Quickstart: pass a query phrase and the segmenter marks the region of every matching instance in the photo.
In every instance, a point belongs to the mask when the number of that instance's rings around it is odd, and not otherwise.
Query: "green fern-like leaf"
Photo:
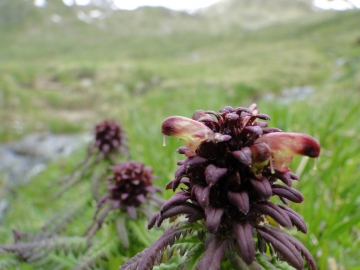
[[[86,245],[86,239],[83,237],[75,237],[54,237],[37,240],[30,242],[18,242],[14,244],[1,246],[1,248],[4,252],[16,254],[18,258],[17,258],[16,262],[25,261],[35,269],[64,269],[68,268],[68,263],[66,257],[72,256],[75,257],[75,255],[85,251]],[[59,259],[63,257],[63,261]]]
[[[191,234],[193,235],[189,235],[185,238],[182,238],[178,239],[174,245],[172,247],[175,251],[176,249],[176,254],[182,257],[183,256],[188,252],[194,248],[200,242],[198,236],[195,234]],[[187,258],[187,255],[186,256]]]
[[[276,269],[281,270],[295,270],[295,268],[294,268],[287,263],[288,262],[276,260],[277,259],[273,258],[272,257],[271,262],[275,267]]]
[[[104,264],[104,260],[107,260],[112,254],[116,254],[119,246],[119,239],[110,233],[108,236],[96,241],[93,241],[92,245],[83,256],[80,257],[77,263],[74,267],[74,270],[89,269],[96,269]]]
[[[195,244],[188,252],[185,260],[180,266],[180,270],[196,270],[197,268],[197,266],[205,251],[205,245],[202,243],[197,243],[199,244]]]
[[[147,248],[142,251],[138,253],[134,256],[131,258],[121,266],[120,267],[119,269],[122,270],[134,270],[136,269],[139,262],[145,255],[148,252],[149,248]]]
[[[157,265],[171,258],[174,251],[173,247],[176,241],[177,241],[181,238],[187,237],[193,233],[196,224],[186,224],[178,223],[173,226],[166,231],[151,247],[138,254],[122,266],[121,265],[120,270],[129,270],[140,269],[138,270],[152,269],[154,265]],[[166,257],[163,256],[166,255]]]
[[[157,266],[154,266],[152,270],[175,270],[179,269],[179,265],[181,265],[183,263],[184,259],[176,256],[174,257],[173,257],[169,260],[168,260],[166,264],[164,263],[161,264]]]
[[[243,260],[238,253],[232,250],[227,250],[226,255],[227,258],[234,268],[232,269],[241,270],[254,270],[261,269],[258,263],[255,260],[251,265],[247,265]]]
[[[262,254],[258,253],[257,255],[256,253],[256,258],[260,266],[264,268],[266,270],[275,270],[277,269],[275,265],[271,263],[271,260],[272,258],[265,254]]]
[[[41,233],[47,235],[57,234],[64,230],[68,224],[76,218],[79,217],[86,207],[87,199],[86,201],[85,196],[79,196],[81,197],[74,202],[73,202],[51,218],[43,227]]]
[[[66,256],[62,254],[52,253],[48,255],[48,259],[59,266],[57,267],[61,267],[60,266],[65,269],[71,269],[77,263],[78,259],[75,255],[71,253]]]
[[[151,246],[153,242],[151,238],[149,237],[149,233],[147,229],[146,230],[146,226],[145,219],[143,224],[142,225],[141,220],[134,220],[128,219],[127,222],[127,227],[131,232],[132,237],[136,237],[138,241],[144,245],[145,246]]]
[[[5,254],[4,258],[2,255],[0,258],[0,269],[9,269],[13,268],[15,269],[18,264],[18,260],[12,256],[6,256]]]

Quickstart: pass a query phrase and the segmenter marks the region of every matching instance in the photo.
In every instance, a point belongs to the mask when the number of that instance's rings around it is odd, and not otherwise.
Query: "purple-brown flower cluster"
[[[105,120],[95,126],[95,142],[94,146],[99,149],[100,152],[106,155],[106,154],[114,152],[120,152],[123,156],[128,156],[127,139],[124,131],[121,125],[114,120]]]
[[[181,185],[181,189],[164,204],[160,210],[149,222],[149,229],[155,225],[160,226],[164,219],[185,214],[189,222],[204,220],[206,228],[209,234],[205,241],[206,251],[198,269],[207,269],[214,256],[218,257],[219,265],[227,249],[237,252],[246,264],[250,264],[255,260],[255,253],[269,251],[277,254],[296,269],[303,269],[305,259],[310,269],[316,269],[315,263],[310,253],[298,240],[279,228],[284,227],[289,228],[294,227],[304,233],[308,232],[306,225],[300,216],[286,205],[288,201],[299,203],[304,199],[300,192],[291,187],[293,180],[298,180],[297,176],[289,170],[288,165],[294,155],[303,155],[315,158],[319,156],[320,147],[316,140],[305,134],[283,132],[276,128],[268,128],[266,122],[260,121],[271,119],[268,115],[259,113],[255,103],[249,108],[234,108],[227,106],[218,113],[211,111],[196,111],[191,119],[179,116],[168,117],[162,124],[162,134],[176,137],[185,141],[185,146],[178,149],[179,154],[185,154],[185,160],[179,161],[179,167],[175,174],[175,178],[166,187],[175,190]],[[272,196],[278,196],[285,205],[279,205],[269,201]]]
[[[63,184],[59,191],[53,197],[57,197],[63,193],[82,179],[86,179],[90,178],[93,179],[94,186],[99,187],[104,174],[96,175],[97,168],[102,166],[102,164],[107,163],[109,165],[118,163],[120,158],[129,158],[130,154],[128,143],[128,139],[122,126],[114,120],[105,120],[100,123],[96,124],[94,130],[94,137],[90,143],[85,158],[74,168],[70,174],[64,176],[53,183],[52,185]],[[99,196],[98,190],[93,190],[93,196],[97,201]],[[84,177],[88,174],[92,175],[89,177]]]
[[[126,161],[115,166],[111,166],[110,169],[113,173],[107,177],[107,193],[98,201],[93,223],[87,228],[85,232],[88,236],[88,242],[89,244],[93,236],[101,227],[105,219],[110,212],[114,210],[119,210],[126,213],[133,219],[137,219],[139,209],[144,216],[148,216],[153,211],[150,208],[152,203],[158,206],[164,202],[153,194],[161,191],[160,188],[153,186],[152,181],[154,178],[152,168],[136,161]],[[125,226],[123,223],[124,226],[121,226],[117,229],[123,232],[120,234],[123,241],[127,233]],[[124,221],[123,215],[119,215],[115,218]],[[124,240],[123,245],[127,248],[129,244],[124,244]],[[140,208],[146,203],[145,207]]]
[[[113,201],[113,208],[126,209],[132,219],[136,219],[136,212],[135,208],[146,201],[146,195],[161,191],[160,189],[152,185],[153,176],[153,172],[152,168],[136,161],[128,161],[115,166],[110,167],[114,174],[108,176],[109,181],[107,188],[109,192],[106,196],[108,199]]]

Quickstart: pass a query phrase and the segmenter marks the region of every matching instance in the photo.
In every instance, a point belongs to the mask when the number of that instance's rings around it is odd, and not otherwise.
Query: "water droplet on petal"
[[[318,158],[316,158],[315,157],[314,162],[313,170],[317,170],[317,168]]]

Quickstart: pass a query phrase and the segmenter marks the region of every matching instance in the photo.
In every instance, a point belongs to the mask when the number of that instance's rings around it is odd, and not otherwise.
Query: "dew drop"
[[[164,134],[163,136],[163,145],[165,148],[166,144],[166,139]]]
[[[271,173],[274,174],[275,172],[273,164],[273,161],[271,157],[270,158],[270,163]]]
[[[313,170],[317,170],[317,168],[318,158],[316,158],[315,157],[314,162]]]

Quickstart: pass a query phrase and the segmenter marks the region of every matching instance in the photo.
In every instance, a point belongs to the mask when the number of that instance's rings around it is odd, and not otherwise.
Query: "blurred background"
[[[235,107],[258,104],[261,113],[269,114],[271,118],[269,125],[287,131],[307,133],[318,139],[322,147],[322,153],[316,170],[299,158],[294,160],[293,167],[302,177],[298,187],[306,199],[302,205],[296,206],[308,225],[308,234],[298,236],[314,255],[321,269],[360,269],[360,184],[360,122],[358,118],[360,109],[360,1],[292,0],[210,0],[206,1],[54,0],[0,0],[0,185],[0,238],[3,242],[10,241],[12,226],[28,231],[38,228],[51,213],[51,202],[32,202],[34,196],[41,196],[45,182],[60,176],[65,164],[75,164],[84,151],[83,145],[91,138],[94,125],[105,119],[115,119],[123,125],[129,137],[133,158],[152,166],[159,177],[157,185],[162,186],[172,179],[178,157],[174,150],[182,143],[169,138],[168,147],[162,148],[160,127],[163,120],[172,115],[191,117],[193,112],[199,109],[216,111],[228,105]]]

